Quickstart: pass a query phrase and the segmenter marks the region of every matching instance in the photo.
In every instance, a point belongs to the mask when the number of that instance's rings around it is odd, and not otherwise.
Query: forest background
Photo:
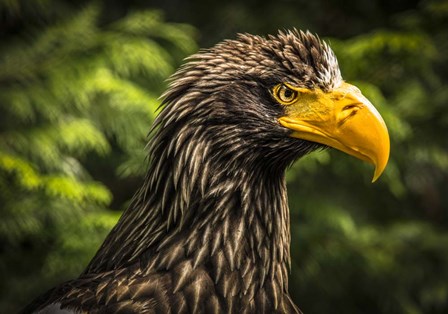
[[[291,28],[308,29],[328,41],[338,57],[344,78],[358,86],[383,115],[391,135],[391,157],[386,171],[377,183],[370,184],[373,168],[337,151],[328,150],[310,155],[294,165],[288,172],[292,230],[292,267],[289,287],[292,297],[305,313],[448,313],[448,0],[371,1],[301,0],[224,1],[188,0],[120,1],[0,0],[0,313],[14,313],[34,297],[58,283],[77,276],[84,268],[116,221],[138,187],[146,170],[145,147],[147,135],[167,79],[189,54],[242,32],[264,35]]]

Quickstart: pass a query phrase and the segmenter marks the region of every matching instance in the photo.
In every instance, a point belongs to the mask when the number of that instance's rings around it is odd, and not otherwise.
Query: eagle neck
[[[289,218],[284,170],[280,171],[266,166],[262,159],[238,160],[229,158],[229,156],[254,156],[253,151],[239,154],[232,152],[217,154],[212,153],[207,143],[196,142],[194,147],[170,151],[168,146],[160,152],[153,148],[153,159],[145,183],[86,269],[85,273],[100,272],[121,268],[136,262],[147,261],[147,267],[156,271],[161,268],[169,269],[182,259],[190,259],[194,267],[205,267],[212,271],[215,281],[219,281],[224,274],[217,273],[216,269],[228,269],[229,273],[237,272],[245,281],[240,293],[247,293],[247,289],[256,290],[256,286],[274,282],[277,288],[283,292],[287,292],[287,275],[290,262],[289,251],[290,241]],[[178,256],[171,256],[169,252],[177,252]],[[182,153],[189,150],[188,157]]]
[[[289,213],[284,172],[278,172],[266,167],[253,167],[250,171],[246,168],[236,168],[229,164],[223,165],[218,162],[216,166],[209,165],[214,176],[210,177],[206,171],[201,171],[202,175],[209,177],[206,187],[203,191],[198,187],[192,190],[188,208],[184,209],[184,216],[180,218],[179,223],[175,223],[170,234],[164,236],[162,241],[158,242],[155,257],[148,267],[157,271],[174,270],[181,265],[183,258],[191,263],[191,271],[200,269],[206,272],[216,284],[222,295],[240,295],[241,299],[263,295],[268,298],[288,294],[288,273],[290,262],[289,248],[290,244]]]

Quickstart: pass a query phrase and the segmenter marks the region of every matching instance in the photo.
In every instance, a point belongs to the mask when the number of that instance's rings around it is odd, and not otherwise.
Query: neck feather
[[[151,163],[145,183],[106,240],[84,273],[92,273],[121,268],[143,259],[152,262],[152,267],[163,267],[168,268],[179,258],[191,258],[194,266],[206,263],[212,263],[210,268],[222,268],[224,262],[230,270],[239,269],[246,271],[257,269],[256,279],[262,283],[267,279],[280,277],[278,284],[286,290],[289,259],[289,244],[290,240],[289,221],[284,170],[273,169],[253,160],[237,160],[235,158],[254,155],[249,152],[241,152],[242,148],[235,139],[232,145],[235,149],[229,147],[218,155],[214,149],[218,145],[215,139],[209,139],[206,134],[193,129],[178,132],[177,138],[167,145],[169,132],[164,129],[153,138],[151,149]],[[182,247],[182,252],[173,251],[174,247]]]

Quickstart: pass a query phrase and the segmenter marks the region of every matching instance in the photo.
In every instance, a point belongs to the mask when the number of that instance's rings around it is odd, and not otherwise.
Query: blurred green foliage
[[[402,1],[302,1],[282,0],[209,2],[204,0],[162,1],[96,2],[83,1],[74,6],[68,1],[1,1],[0,39],[0,232],[0,312],[12,312],[53,284],[75,276],[83,269],[119,216],[145,171],[145,137],[159,102],[157,98],[165,87],[164,80],[181,63],[181,59],[197,50],[194,27],[165,22],[160,11],[147,8],[158,7],[173,21],[191,24],[199,30],[201,46],[208,46],[238,32],[275,33],[279,29],[297,27],[317,32],[330,42],[338,57],[344,78],[359,87],[383,115],[391,135],[391,159],[378,183],[370,184],[373,168],[339,152],[328,150],[312,154],[294,165],[288,173],[290,197],[293,264],[289,291],[304,313],[448,313],[448,121],[448,2],[444,0]]]
[[[110,21],[105,16],[105,9],[96,3],[75,7],[56,1],[8,1],[1,4],[1,11],[8,17],[3,22],[4,29],[0,54],[0,197],[1,210],[0,231],[1,258],[0,267],[0,313],[11,313],[34,295],[51,285],[74,276],[82,271],[108,232],[117,221],[120,212],[110,210],[111,206],[121,208],[131,194],[112,203],[113,185],[123,177],[135,177],[145,173],[145,149],[146,135],[159,103],[157,99],[164,88],[164,80],[179,66],[180,59],[196,51],[193,28],[186,25],[165,23],[161,12],[153,10],[136,11]]]

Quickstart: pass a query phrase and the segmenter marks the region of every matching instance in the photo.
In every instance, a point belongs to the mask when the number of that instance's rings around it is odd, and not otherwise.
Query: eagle
[[[285,172],[292,163],[310,152],[331,147],[375,165],[373,182],[379,177],[385,168],[389,157],[389,136],[385,123],[376,109],[362,94],[359,89],[343,80],[336,56],[327,43],[312,33],[294,29],[263,37],[249,34],[240,34],[236,39],[223,41],[188,58],[183,66],[171,77],[167,91],[162,96],[162,107],[152,127],[148,147],[149,165],[144,181],[118,222],[81,275],[50,290],[23,309],[24,313],[301,313],[288,293],[288,276],[290,265],[290,227]]]

